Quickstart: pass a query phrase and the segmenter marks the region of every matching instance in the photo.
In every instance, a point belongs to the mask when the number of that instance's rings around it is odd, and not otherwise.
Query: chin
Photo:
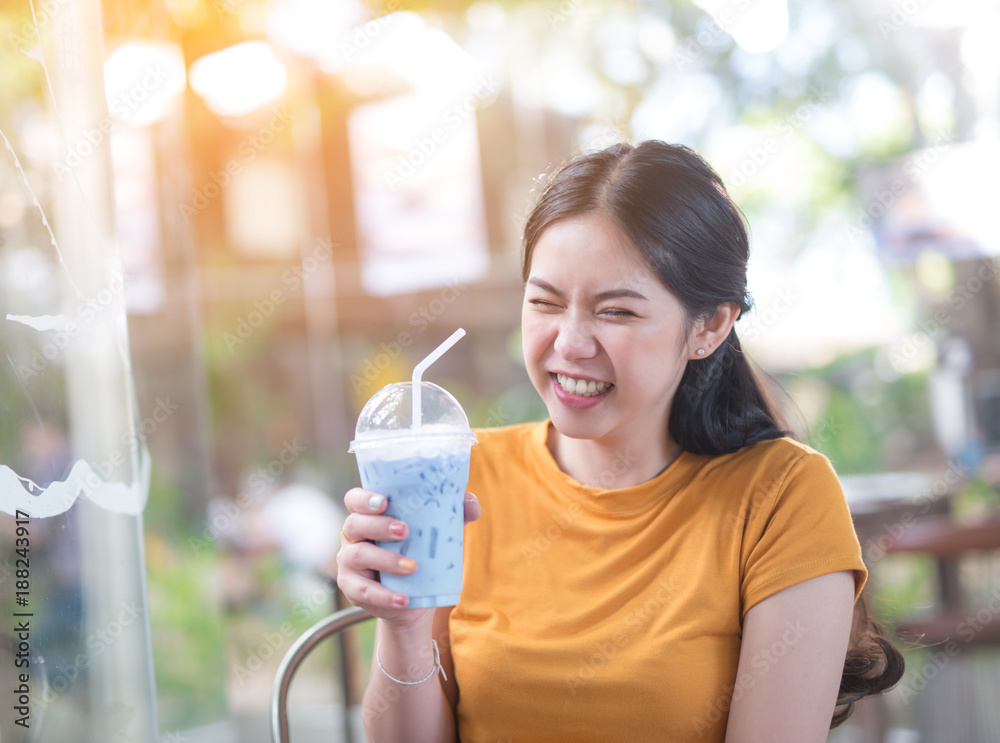
[[[560,434],[573,439],[595,439],[600,437],[604,431],[595,420],[580,420],[563,410],[553,410],[553,406],[548,406],[549,416],[556,431]]]

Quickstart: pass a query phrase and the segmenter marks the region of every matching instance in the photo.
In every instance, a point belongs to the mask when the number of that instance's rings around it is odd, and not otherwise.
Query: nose
[[[568,361],[590,358],[596,355],[598,347],[598,343],[588,318],[581,317],[579,312],[571,311],[564,314],[561,320],[554,346],[557,353],[564,359]]]

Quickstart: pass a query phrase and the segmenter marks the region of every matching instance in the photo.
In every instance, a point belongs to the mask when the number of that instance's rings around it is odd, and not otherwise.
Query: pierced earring
[[[696,354],[700,357],[705,355],[705,349],[703,348],[698,348]]]

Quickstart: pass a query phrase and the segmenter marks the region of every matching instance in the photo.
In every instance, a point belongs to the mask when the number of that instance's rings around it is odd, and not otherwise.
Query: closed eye
[[[630,311],[622,309],[613,308],[603,310],[599,313],[602,315],[618,318],[631,318],[638,317],[636,314]]]
[[[539,299],[528,299],[528,303],[542,309],[556,308],[559,306],[549,301]]]

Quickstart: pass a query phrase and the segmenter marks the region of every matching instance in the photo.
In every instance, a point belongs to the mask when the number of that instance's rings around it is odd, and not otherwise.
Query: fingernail
[[[394,604],[401,607],[406,606],[407,602],[407,597],[403,595],[399,594],[395,594],[392,599]]]
[[[399,568],[408,572],[412,572],[416,566],[416,562],[413,558],[404,557],[400,558],[398,564]]]
[[[376,494],[371,497],[368,502],[370,507],[371,508],[376,510],[381,508],[385,500],[384,496]]]
[[[390,525],[389,530],[393,535],[402,537],[405,533],[406,527],[404,523],[400,522],[395,522]]]

